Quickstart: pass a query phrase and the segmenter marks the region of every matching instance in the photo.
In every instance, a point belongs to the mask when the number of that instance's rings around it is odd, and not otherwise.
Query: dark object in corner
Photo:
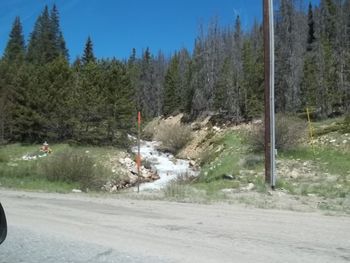
[[[5,213],[3,208],[0,202],[0,244],[6,239],[7,233],[7,223]]]

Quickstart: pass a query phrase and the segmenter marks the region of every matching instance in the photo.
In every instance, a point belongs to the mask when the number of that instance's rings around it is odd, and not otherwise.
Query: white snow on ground
[[[22,160],[36,160],[38,158],[42,158],[47,156],[47,155],[45,152],[44,154],[34,155],[27,154],[23,156],[22,155]]]
[[[150,162],[160,177],[160,179],[153,182],[140,185],[140,190],[143,191],[158,190],[164,187],[171,181],[175,179],[179,176],[185,174],[194,175],[194,176],[198,175],[198,171],[196,171],[190,167],[188,160],[183,160],[174,158],[174,156],[168,153],[164,153],[160,152],[156,149],[160,142],[151,141],[153,142],[145,141],[141,141],[141,145],[140,150],[142,160],[146,160]],[[137,153],[137,146],[132,149],[134,153]]]

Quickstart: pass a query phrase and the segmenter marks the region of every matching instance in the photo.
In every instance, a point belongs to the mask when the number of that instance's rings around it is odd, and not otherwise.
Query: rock
[[[234,180],[235,178],[233,175],[229,174],[226,174],[222,175],[222,178],[228,180]]]
[[[153,173],[147,170],[143,170],[145,171],[142,171],[142,177],[146,178],[149,179],[147,178],[152,178]]]
[[[246,190],[250,191],[254,189],[255,187],[256,186],[252,183],[249,183],[247,187],[246,186]]]
[[[346,144],[347,142],[347,140],[343,140],[343,144]]]
[[[237,192],[235,191],[237,190],[232,188],[226,188],[228,189],[223,189],[220,191],[226,194],[229,194]]]
[[[138,174],[138,170],[136,166],[132,166],[134,167],[130,167],[129,170],[133,175],[137,175]]]
[[[293,170],[290,174],[290,178],[291,178],[295,179],[299,177],[299,175],[297,171]]]
[[[132,185],[134,185],[138,180],[138,176],[134,175],[130,175],[129,178],[130,181],[128,182]]]
[[[215,126],[213,128],[214,131],[219,133],[220,131],[221,133],[221,129],[219,127]]]
[[[223,149],[222,145],[221,147],[220,145],[217,150],[216,149],[215,153],[218,153],[222,151]]]
[[[78,189],[72,189],[72,192],[75,193],[82,193],[82,191]]]
[[[258,120],[253,120],[252,124],[256,124],[255,125],[259,124],[263,124],[263,121],[260,119],[256,119]]]
[[[195,122],[191,124],[191,129],[194,131],[200,130],[201,128],[201,127],[200,123]]]
[[[194,160],[190,160],[189,163],[189,167],[195,167],[196,166],[196,162]]]
[[[158,174],[154,173],[153,175],[152,173],[151,179],[154,180],[159,180],[160,178],[160,176]]]
[[[125,158],[124,159],[124,163],[128,166],[133,164],[134,162],[131,158],[127,157]]]

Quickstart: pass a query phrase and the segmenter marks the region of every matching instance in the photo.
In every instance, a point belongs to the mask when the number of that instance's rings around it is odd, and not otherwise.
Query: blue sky
[[[213,16],[218,16],[222,25],[232,24],[236,15],[240,15],[244,28],[249,28],[256,19],[261,22],[262,0],[127,0],[0,0],[0,54],[2,54],[8,40],[8,36],[15,16],[20,16],[24,29],[24,33],[27,41],[36,19],[46,4],[50,7],[55,2],[60,13],[61,27],[72,59],[81,54],[88,34],[93,39],[95,55],[100,58],[107,57],[127,58],[134,46],[140,55],[142,48],[149,47],[154,54],[161,48],[168,56],[174,51],[184,47],[192,50],[198,27],[201,22],[207,23]]]

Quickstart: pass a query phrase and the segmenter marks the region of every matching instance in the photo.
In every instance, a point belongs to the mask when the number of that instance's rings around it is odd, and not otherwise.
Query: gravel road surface
[[[108,196],[93,197],[82,194],[55,194],[19,192],[0,189],[0,200],[6,210],[9,227],[8,238],[0,247],[0,263],[76,262],[80,263],[121,262],[211,262],[219,263],[234,262],[350,262],[350,217],[325,216],[317,213],[305,213],[286,211],[252,209],[239,206],[224,204],[206,205],[135,200]]]

